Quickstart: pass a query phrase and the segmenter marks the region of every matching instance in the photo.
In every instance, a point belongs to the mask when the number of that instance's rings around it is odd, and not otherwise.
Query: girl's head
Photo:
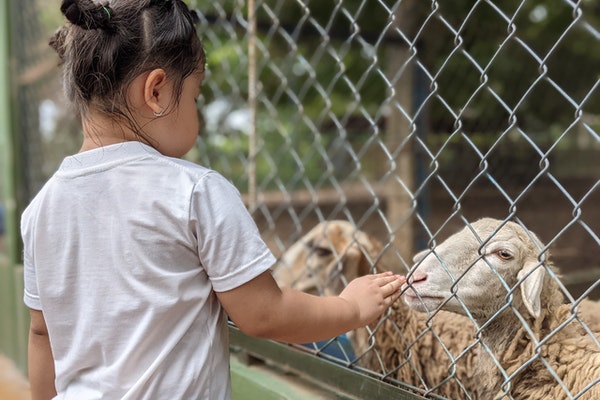
[[[204,71],[205,57],[202,45],[195,31],[195,15],[182,0],[113,0],[101,3],[91,0],[63,0],[61,10],[69,22],[56,32],[49,44],[58,52],[63,66],[64,88],[69,99],[85,120],[91,112],[102,115],[123,124],[141,139],[154,145],[156,138],[149,134],[147,129],[152,125],[165,125],[164,121],[153,121],[164,118],[168,120],[169,114],[178,114],[185,93],[185,83],[196,77],[194,85],[199,86]],[[169,97],[160,91],[168,87]],[[144,96],[138,89],[147,91]],[[140,115],[149,117],[140,119]],[[137,89],[132,94],[132,87]],[[171,122],[178,120],[171,117]]]

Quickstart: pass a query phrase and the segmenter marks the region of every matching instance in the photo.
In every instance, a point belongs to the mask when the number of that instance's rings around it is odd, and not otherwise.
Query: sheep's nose
[[[412,274],[411,275],[408,280],[410,284],[411,283],[422,281],[425,281],[427,278],[427,274],[423,272],[421,272],[417,270]]]

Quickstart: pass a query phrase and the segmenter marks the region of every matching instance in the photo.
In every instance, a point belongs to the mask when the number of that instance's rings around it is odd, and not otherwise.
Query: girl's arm
[[[352,281],[339,296],[321,297],[288,288],[280,288],[273,278],[270,271],[267,271],[245,284],[229,291],[216,293],[218,298],[229,316],[242,331],[248,335],[287,342],[304,343],[327,339],[366,325],[377,319],[400,295],[400,288],[405,279],[389,273],[362,276]]]
[[[31,390],[32,400],[47,400],[56,396],[56,391],[54,383],[55,377],[54,362],[47,329],[44,317],[41,311],[30,309],[30,318],[29,347],[28,351],[29,369],[29,378]]]

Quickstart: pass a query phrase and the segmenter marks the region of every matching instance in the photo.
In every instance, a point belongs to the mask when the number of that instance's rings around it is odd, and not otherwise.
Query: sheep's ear
[[[378,240],[365,233],[359,230],[356,234],[357,246],[360,253],[360,258],[358,272],[359,276],[365,275],[371,273],[372,265],[370,261],[379,256],[382,250],[382,245],[378,241]]]
[[[524,304],[531,315],[537,319],[541,313],[541,294],[545,272],[545,268],[536,261],[527,261],[522,270],[520,270],[517,276],[519,280],[525,278],[521,285],[521,293]]]
[[[343,258],[343,273],[348,282],[358,277],[361,273],[360,268],[362,259],[364,258],[358,244],[354,243],[345,250],[345,254],[342,254]]]
[[[358,276],[362,276],[371,273],[371,268],[372,266],[369,260],[365,255],[365,254],[361,252],[358,267],[358,273],[357,271]]]

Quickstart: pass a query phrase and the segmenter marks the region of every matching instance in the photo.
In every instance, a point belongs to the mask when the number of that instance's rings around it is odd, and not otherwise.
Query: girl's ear
[[[162,69],[153,69],[148,75],[144,83],[144,101],[156,116],[162,115],[170,102],[170,92],[168,89],[166,72]]]

